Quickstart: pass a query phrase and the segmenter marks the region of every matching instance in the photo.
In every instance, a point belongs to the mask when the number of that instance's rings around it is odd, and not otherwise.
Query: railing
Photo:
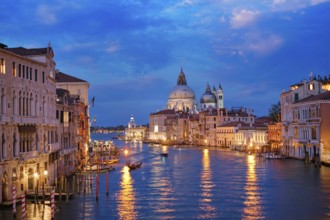
[[[39,156],[38,151],[32,151],[28,152],[20,153],[20,156],[21,160],[26,160],[36,158],[40,157]]]

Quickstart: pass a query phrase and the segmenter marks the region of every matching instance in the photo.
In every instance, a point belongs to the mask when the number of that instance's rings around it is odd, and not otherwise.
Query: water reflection
[[[212,200],[213,196],[212,191],[214,184],[211,178],[212,173],[210,165],[209,151],[206,148],[203,152],[202,164],[201,181],[200,188],[201,186],[201,192],[199,202],[199,208],[201,211],[199,215],[199,218],[203,219],[207,219],[214,218],[216,217],[215,213],[216,209],[212,204]]]
[[[247,170],[247,175],[246,173],[247,178],[246,185],[244,189],[245,191],[245,197],[243,213],[243,218],[246,219],[250,219],[263,218],[262,215],[262,206],[261,208],[262,203],[258,186],[257,179],[256,171],[255,164],[256,166],[255,156],[253,155],[248,155],[247,162],[248,169]]]
[[[128,166],[124,166],[122,170],[121,187],[118,198],[118,214],[121,220],[122,219],[134,219],[136,218],[135,205],[135,194],[134,189],[132,185],[132,179],[129,170]]]
[[[36,204],[28,204],[26,207],[26,213],[28,213],[27,218],[28,219],[51,219],[51,209],[49,205],[45,205],[40,203]]]

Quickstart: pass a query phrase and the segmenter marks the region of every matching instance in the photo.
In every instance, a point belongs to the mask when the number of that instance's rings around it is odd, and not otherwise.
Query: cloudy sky
[[[140,0],[60,0],[56,1],[26,0],[2,0],[0,7],[0,41],[10,47],[46,47],[50,40],[55,53],[55,60],[60,71],[88,81],[91,85],[89,91],[90,99],[95,95],[95,105],[91,110],[91,116],[97,116],[97,125],[104,126],[126,125],[132,113],[138,125],[149,123],[149,113],[164,109],[170,90],[174,87],[181,68],[185,72],[188,84],[194,90],[198,103],[208,81],[212,87],[221,84],[224,91],[225,107],[242,106],[253,109],[257,116],[267,115],[269,107],[278,101],[282,90],[287,90],[290,85],[308,78],[310,73],[324,76],[330,74],[330,2],[326,0]]]

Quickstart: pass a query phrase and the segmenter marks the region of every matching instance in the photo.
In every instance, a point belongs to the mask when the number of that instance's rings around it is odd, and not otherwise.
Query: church
[[[187,84],[186,77],[181,67],[181,72],[180,72],[177,80],[177,84],[171,91],[169,95],[167,105],[167,109],[172,109],[176,112],[184,112],[192,114],[196,114],[199,112],[198,110],[195,93]],[[207,82],[206,90],[202,95],[200,99],[200,106],[199,110],[202,111],[208,109],[216,109],[223,108],[223,90],[220,84],[218,90],[213,86],[212,92],[209,85]]]
[[[165,142],[169,141],[174,142],[181,140],[188,143],[191,139],[189,136],[189,120],[198,117],[199,114],[204,111],[210,111],[217,112],[218,108],[223,108],[224,104],[224,97],[221,85],[220,84],[217,90],[214,86],[212,91],[208,83],[205,91],[200,98],[199,109],[198,107],[195,94],[193,90],[188,85],[185,74],[182,67],[178,77],[176,86],[170,91],[165,109],[154,113],[150,113],[149,130],[149,140],[160,140]]]

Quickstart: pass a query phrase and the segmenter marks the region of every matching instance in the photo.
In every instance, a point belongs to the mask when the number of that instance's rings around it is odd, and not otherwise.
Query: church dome
[[[212,93],[210,88],[208,84],[207,85],[206,90],[203,94],[200,99],[200,102],[201,104],[212,103],[216,104],[217,100],[216,102],[216,98],[214,94]]]
[[[178,85],[174,87],[170,93],[169,98],[170,99],[195,99],[195,95],[193,91],[189,86],[185,85]]]
[[[185,75],[182,69],[178,77],[177,84],[171,91],[168,98],[168,108],[173,109],[177,110],[175,111],[182,110],[188,110],[195,109],[196,107],[196,99],[195,94],[192,89],[188,86],[186,80]]]

